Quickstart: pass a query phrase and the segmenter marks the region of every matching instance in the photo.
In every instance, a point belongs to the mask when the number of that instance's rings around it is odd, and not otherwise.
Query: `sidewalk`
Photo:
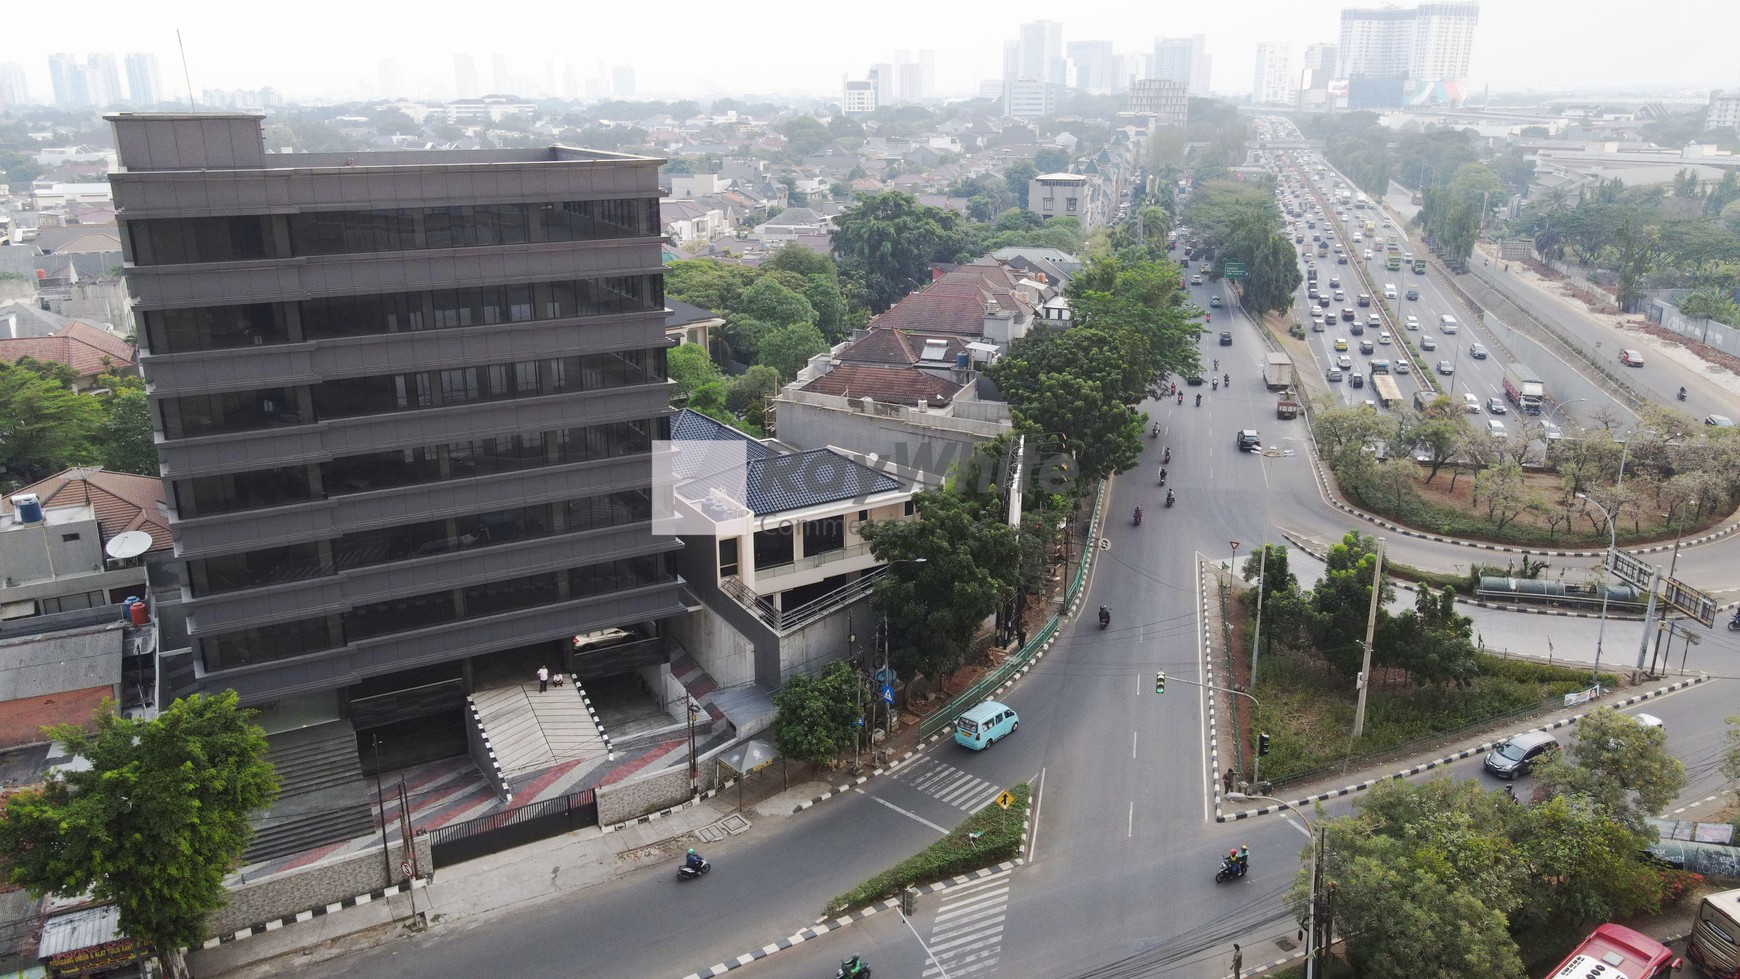
[[[687,846],[749,833],[778,832],[799,801],[814,796],[826,783],[806,780],[782,791],[778,777],[766,777],[747,784],[744,809],[739,814],[734,786],[660,817],[656,815],[613,827],[591,827],[525,847],[519,847],[439,869],[425,887],[356,904],[340,911],[304,917],[294,923],[190,954],[197,975],[246,978],[294,975],[301,967],[381,944],[399,933],[419,931],[431,924],[475,923],[511,913],[514,909],[575,893],[651,867],[673,867]]]

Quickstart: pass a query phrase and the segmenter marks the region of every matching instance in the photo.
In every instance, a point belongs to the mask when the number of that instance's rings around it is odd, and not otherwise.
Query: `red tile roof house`
[[[1026,335],[1034,323],[1034,309],[1048,297],[1030,285],[1022,285],[1022,276],[991,259],[980,259],[948,271],[925,288],[910,295],[870,322],[870,328],[902,330],[923,335],[951,335],[982,339],[1004,351],[1012,341]]]
[[[10,339],[0,339],[0,361],[13,364],[26,357],[42,362],[55,362],[68,365],[79,374],[74,386],[82,392],[96,387],[98,377],[107,373],[127,375],[137,373],[136,351],[132,344],[106,331],[82,322],[75,321],[67,324],[50,336]]]

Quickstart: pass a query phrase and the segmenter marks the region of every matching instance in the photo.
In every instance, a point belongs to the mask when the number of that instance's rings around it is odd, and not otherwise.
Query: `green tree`
[[[155,448],[150,403],[143,389],[124,389],[110,396],[105,405],[105,416],[98,440],[101,446],[101,459],[103,467],[112,471],[151,476],[159,475],[159,464]]]
[[[1033,159],[1033,163],[1038,173],[1053,173],[1066,172],[1069,167],[1070,158],[1068,151],[1060,147],[1052,146],[1047,146],[1039,149]]]
[[[1003,175],[1006,188],[1019,207],[1027,202],[1030,182],[1041,173],[1032,160],[1022,159],[1013,162],[1006,167]]]
[[[1429,484],[1436,477],[1443,466],[1463,452],[1468,442],[1468,429],[1461,420],[1434,414],[1425,417],[1407,433],[1404,439],[1408,444],[1425,448],[1429,456],[1429,472],[1425,482]],[[1449,407],[1448,398],[1439,397],[1438,401]]]
[[[779,327],[745,314],[735,313],[729,316],[723,330],[723,337],[727,344],[733,360],[742,363],[753,363],[759,359],[761,342],[766,335]]]
[[[832,262],[827,273],[818,272],[805,275],[801,292],[814,310],[816,317],[815,324],[823,336],[831,342],[837,342],[846,338],[850,334],[847,303],[837,275],[832,269]]]
[[[1687,783],[1684,765],[1667,751],[1665,729],[1645,726],[1632,717],[1605,706],[1584,716],[1577,725],[1566,757],[1540,766],[1535,781],[1554,793],[1586,797],[1627,820],[1628,824],[1642,832],[1646,818],[1666,810]]]
[[[816,312],[804,296],[767,276],[763,276],[743,291],[732,309],[734,315],[745,316],[765,323],[772,327],[782,327],[798,324],[813,324],[816,320]]]
[[[1513,928],[1551,923],[1582,928],[1590,921],[1659,911],[1662,885],[1654,867],[1646,863],[1642,853],[1654,838],[1615,818],[1615,813],[1582,797],[1559,795],[1540,803],[1521,807],[1515,832],[1518,860],[1511,866],[1522,882],[1523,899],[1512,919]]]
[[[893,661],[903,672],[917,671],[941,677],[959,666],[983,622],[1014,595],[1019,580],[1021,547],[1013,530],[999,517],[1000,506],[995,503],[935,490],[915,497],[916,519],[881,521],[865,525],[861,532],[876,557],[892,566],[875,584],[875,607],[888,623]]]
[[[832,762],[852,749],[861,730],[858,724],[863,715],[863,694],[861,682],[849,664],[837,661],[817,677],[794,673],[773,697],[777,713],[774,723],[775,743],[784,756],[821,764]]]
[[[71,365],[55,361],[42,361],[26,356],[18,359],[14,364],[18,369],[27,371],[37,376],[63,386],[72,386],[79,379],[79,373]]]
[[[667,356],[667,369],[669,378],[675,383],[674,400],[689,399],[703,384],[722,379],[722,374],[704,347],[696,344],[682,344],[670,350]]]
[[[1724,746],[1718,770],[1732,782],[1740,784],[1740,715],[1726,717],[1727,729],[1724,733]]]
[[[76,392],[59,383],[13,365],[0,363],[0,462],[32,479],[60,468],[93,460],[96,456],[96,437],[105,420],[104,408],[96,398]]]
[[[812,357],[827,350],[828,344],[819,329],[813,323],[801,322],[770,329],[760,340],[759,364],[774,368],[784,382],[793,379]]]
[[[1382,644],[1382,664],[1404,668],[1415,684],[1468,686],[1479,673],[1478,654],[1472,638],[1472,619],[1456,613],[1455,589],[1447,587],[1437,592],[1423,586],[1417,591],[1415,607],[1396,617]]]
[[[760,273],[755,268],[711,259],[676,260],[665,267],[664,278],[667,296],[722,315],[732,310],[745,290],[759,278]]]
[[[119,907],[119,931],[151,947],[173,966],[182,947],[197,947],[206,937],[204,918],[226,902],[224,880],[250,841],[249,816],[275,798],[278,786],[264,736],[230,690],[220,694],[179,699],[150,722],[120,717],[109,700],[96,714],[94,732],[69,724],[46,729],[49,736],[91,765],[83,770],[63,769],[39,790],[25,789],[7,799],[0,830],[0,845],[8,856],[10,879],[35,895],[90,895]]]
[[[1374,538],[1351,530],[1326,555],[1324,576],[1312,590],[1312,603],[1316,616],[1316,643],[1324,658],[1335,671],[1351,678],[1361,670],[1363,646],[1376,561]],[[1387,631],[1390,618],[1387,606],[1394,596],[1394,586],[1386,576],[1383,581],[1377,614],[1379,631]]]
[[[816,153],[833,141],[835,137],[821,121],[812,116],[796,116],[779,128],[787,141],[786,151],[789,157],[802,157]]]
[[[830,240],[842,275],[862,281],[868,307],[874,312],[882,312],[928,281],[930,262],[952,258],[959,239],[959,216],[952,211],[920,205],[912,196],[898,192],[886,192],[869,197],[837,217]]]
[[[1137,461],[1143,444],[1143,416],[1132,407],[1122,403],[1102,383],[1073,373],[1047,373],[1039,375],[1033,388],[1009,403],[1017,424],[1035,434],[1058,433],[1065,437],[1065,447],[1074,455],[1081,478],[1090,483],[1133,468]]]

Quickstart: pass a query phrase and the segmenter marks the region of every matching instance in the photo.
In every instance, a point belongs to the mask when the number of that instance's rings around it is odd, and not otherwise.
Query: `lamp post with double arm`
[[[1607,619],[1610,586],[1605,572],[1611,565],[1613,553],[1616,548],[1616,531],[1612,513],[1604,506],[1584,493],[1577,493],[1577,498],[1594,506],[1602,512],[1607,522],[1610,532],[1610,544],[1603,567],[1604,571],[1601,582],[1602,599],[1595,660],[1592,676],[1592,685],[1599,686],[1599,667],[1601,659],[1605,627]]]

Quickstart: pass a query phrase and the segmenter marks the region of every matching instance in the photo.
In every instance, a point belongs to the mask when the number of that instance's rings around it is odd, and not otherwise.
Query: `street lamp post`
[[[1602,593],[1602,600],[1595,661],[1592,677],[1592,685],[1599,686],[1598,675],[1608,609],[1608,600],[1610,589],[1605,572],[1601,581]],[[1610,532],[1610,545],[1604,563],[1604,572],[1611,565],[1613,552],[1616,548],[1616,532],[1612,513],[1604,506],[1584,493],[1577,493],[1577,498],[1597,507],[1603,514],[1607,521]]]
[[[1683,538],[1683,533],[1687,507],[1696,506],[1699,502],[1694,497],[1681,505],[1681,514],[1668,574],[1670,581],[1674,576],[1677,566],[1677,560]],[[1662,637],[1667,626],[1668,606],[1663,604],[1658,620],[1655,650],[1651,657],[1651,672],[1653,675],[1655,662],[1661,653]]]
[[[1316,979],[1319,958],[1323,957],[1329,946],[1331,936],[1326,928],[1320,929],[1319,925],[1325,921],[1319,913],[1321,895],[1324,890],[1322,876],[1325,840],[1320,827],[1315,826],[1302,810],[1290,802],[1270,796],[1234,792],[1226,795],[1229,801],[1261,801],[1270,802],[1293,812],[1305,825],[1312,839],[1312,883],[1306,921],[1307,946],[1306,951],[1306,979]]]

